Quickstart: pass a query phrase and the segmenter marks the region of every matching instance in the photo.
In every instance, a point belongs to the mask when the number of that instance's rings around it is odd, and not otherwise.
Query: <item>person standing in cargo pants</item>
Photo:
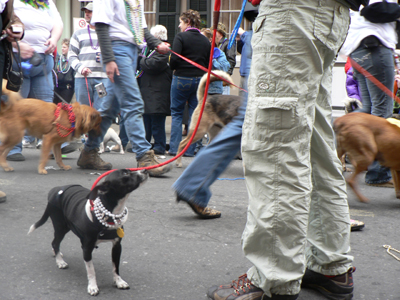
[[[351,299],[353,295],[352,264],[353,258],[350,254],[350,220],[345,181],[341,172],[341,164],[337,156],[331,122],[332,113],[331,108],[332,70],[336,55],[345,38],[349,25],[349,4],[345,1],[321,0],[262,0],[260,4],[258,16],[253,25],[253,36],[252,40],[253,56],[248,83],[249,91],[248,103],[243,127],[242,150],[244,170],[249,199],[247,221],[242,237],[242,245],[245,256],[253,265],[246,273],[229,284],[211,287],[208,292],[208,298],[222,300],[263,299],[296,300],[302,287],[317,289],[330,299]],[[359,4],[351,9],[358,9]]]

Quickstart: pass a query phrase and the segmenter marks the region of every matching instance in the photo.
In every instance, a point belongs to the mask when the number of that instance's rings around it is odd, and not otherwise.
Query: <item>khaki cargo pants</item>
[[[336,153],[331,122],[331,103],[332,69],[335,57],[347,33],[349,22],[349,9],[332,0],[262,0],[259,10],[259,15],[253,25],[254,34],[252,39],[253,55],[249,81],[249,94],[247,110],[243,128],[242,146],[245,175],[249,198],[247,221],[242,238],[242,244],[245,255],[254,265],[247,273],[253,283],[264,290],[266,294],[299,294],[301,279],[306,268],[327,275],[336,275],[344,273],[351,267],[353,257],[349,255],[350,224],[345,181],[341,172],[341,165]]]

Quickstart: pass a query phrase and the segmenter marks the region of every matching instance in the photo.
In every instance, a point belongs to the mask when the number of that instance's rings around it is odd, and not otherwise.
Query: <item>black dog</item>
[[[108,241],[113,243],[112,254],[114,285],[120,289],[128,289],[129,285],[119,276],[119,266],[122,247],[121,240],[124,234],[123,225],[129,216],[125,203],[130,193],[149,177],[146,171],[133,172],[126,169],[121,169],[113,172],[105,178],[104,182],[97,186],[91,191],[79,185],[70,185],[52,188],[48,196],[48,204],[42,218],[31,227],[28,234],[44,224],[50,216],[55,232],[52,245],[57,265],[62,270],[69,266],[63,259],[60,250],[60,244],[66,233],[71,230],[80,238],[88,277],[88,294],[96,296],[99,292],[96,280],[94,266],[92,260],[92,252],[99,243]]]

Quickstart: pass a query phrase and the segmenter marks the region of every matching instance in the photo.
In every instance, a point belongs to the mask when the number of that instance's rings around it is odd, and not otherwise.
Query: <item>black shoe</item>
[[[213,286],[208,290],[207,295],[210,299],[217,300],[267,300],[295,300],[298,298],[298,294],[296,295],[273,295],[270,297],[265,296],[263,290],[253,285],[247,277],[247,274],[244,274],[237,279],[232,281],[232,283],[224,285],[218,286]]]
[[[77,150],[78,148],[77,144],[68,144],[68,145],[62,148],[61,147],[61,152],[62,154],[66,154],[71,153]]]
[[[317,290],[327,298],[331,300],[349,300],[353,298],[353,292],[354,286],[353,281],[353,277],[352,273],[355,272],[355,267],[351,267],[346,273],[336,276],[326,276],[322,274],[307,269],[303,277],[302,283],[301,287]]]
[[[6,198],[6,194],[2,191],[0,191],[0,203],[2,203],[6,202],[7,196]]]
[[[14,153],[16,154],[8,155],[6,158],[6,160],[11,161],[25,161],[25,157],[20,153]]]

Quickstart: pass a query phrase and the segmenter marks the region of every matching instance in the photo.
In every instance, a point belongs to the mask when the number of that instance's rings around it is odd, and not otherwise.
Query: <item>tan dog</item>
[[[340,159],[346,152],[354,169],[354,173],[347,181],[350,186],[361,202],[368,202],[369,200],[361,194],[357,187],[357,176],[362,172],[367,170],[369,165],[376,159],[385,167],[391,168],[393,180],[395,185],[396,197],[400,199],[400,186],[399,182],[400,176],[400,128],[383,118],[363,113],[356,112],[337,118],[334,123],[334,129],[336,134],[337,144],[337,154]]]
[[[218,134],[220,130],[236,116],[243,100],[241,97],[232,95],[208,95],[206,101],[204,110],[198,129],[194,138],[192,144],[203,137],[208,132],[211,141]],[[187,145],[193,133],[198,121],[204,97],[205,89],[207,78],[207,74],[204,74],[200,81],[197,92],[198,104],[192,115],[189,131],[187,137],[181,141],[178,150],[179,154]],[[215,70],[212,72],[232,83],[233,81],[229,74],[222,71]],[[176,161],[176,167],[182,167],[181,156]],[[210,77],[210,82],[218,81],[220,79],[212,75]]]
[[[57,107],[55,104],[35,99],[21,99],[19,94],[5,89],[5,85],[3,81],[3,95],[9,96],[7,103],[1,102],[0,119],[0,165],[6,172],[14,170],[9,166],[6,160],[7,155],[12,148],[22,140],[25,130],[28,130],[29,134],[43,139],[43,141],[38,169],[39,174],[47,174],[45,166],[49,157],[50,150],[52,149],[57,163],[60,168],[66,170],[72,169],[71,167],[63,164],[61,153],[61,144],[76,138],[80,138],[80,135],[94,129],[96,133],[100,133],[100,126],[101,120],[100,113],[91,107],[77,103],[72,104],[72,110],[75,115],[75,129],[72,134],[68,134],[68,130],[71,126],[68,112],[64,110],[60,110],[59,117],[55,119],[55,112]]]

